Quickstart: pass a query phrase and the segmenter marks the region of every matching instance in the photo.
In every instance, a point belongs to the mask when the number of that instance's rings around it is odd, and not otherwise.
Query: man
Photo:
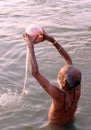
[[[63,47],[57,42],[56,42],[54,38],[50,36],[45,33],[39,35],[43,35],[43,39],[46,40],[47,40],[52,43],[55,48],[57,49],[60,54],[64,59],[66,63],[66,65],[62,68],[61,69],[58,74],[58,78],[57,80],[60,87],[61,88],[59,88],[54,85],[53,85],[40,73],[36,59],[34,49],[34,44],[35,44],[33,40],[30,36],[25,33],[24,34],[24,38],[28,47],[29,47],[30,61],[30,69],[31,73],[45,91],[50,95],[52,99],[52,103],[50,108],[48,116],[50,123],[61,125],[66,125],[64,124],[68,123],[73,120],[74,114],[76,110],[78,102],[80,96],[81,86],[81,73],[78,69],[74,67],[72,61],[70,57]]]

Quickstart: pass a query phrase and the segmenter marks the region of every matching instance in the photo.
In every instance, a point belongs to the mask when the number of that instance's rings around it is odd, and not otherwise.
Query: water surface
[[[0,63],[0,129],[3,130],[91,130],[91,97],[90,99],[91,91],[91,48],[91,0],[50,0],[14,0],[16,1],[8,0],[1,0],[0,3]],[[74,63],[82,72],[83,77],[82,80],[82,91],[81,96],[75,116],[75,120],[70,124],[64,127],[57,126],[48,124],[47,115],[50,107],[51,99],[49,95],[45,92],[31,75],[29,71],[28,73],[27,86],[28,94],[24,96],[21,96],[21,92],[23,88],[25,71],[26,47],[22,35],[22,33],[24,30],[30,23],[37,24],[44,28],[48,33],[55,37],[56,40],[65,48],[72,58]],[[39,44],[35,46],[35,50],[37,59],[40,69],[41,73],[54,84],[56,84],[56,79],[58,71],[64,64],[64,61],[59,55],[53,46],[49,43],[45,41],[44,43]]]

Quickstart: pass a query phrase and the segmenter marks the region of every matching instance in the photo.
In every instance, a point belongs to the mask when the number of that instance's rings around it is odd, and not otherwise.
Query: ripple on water
[[[26,96],[21,96],[19,91],[23,89],[24,75],[25,69],[25,57],[26,49],[24,46],[24,42],[22,37],[22,33],[27,24],[33,23],[41,25],[47,32],[54,36],[57,41],[64,46],[67,51],[71,56],[73,60],[75,65],[82,71],[82,92],[78,107],[77,114],[76,112],[75,128],[71,127],[68,129],[85,130],[91,130],[91,117],[90,113],[91,107],[91,98],[90,100],[91,84],[91,57],[90,59],[91,53],[91,45],[90,47],[91,41],[91,0],[78,0],[80,1],[72,0],[50,0],[34,0],[14,0],[16,1],[8,0],[0,0],[0,30],[1,28],[0,35],[0,130],[21,130],[25,129],[31,130],[36,127],[36,130],[39,128],[49,130],[57,129],[61,129],[54,126],[54,127],[50,128],[47,124],[47,115],[51,100],[49,100],[50,98],[39,86],[29,73],[29,77],[27,87],[29,92]],[[40,44],[36,46],[36,54],[41,72],[45,74],[47,78],[54,82],[56,78],[58,69],[64,64],[63,60],[55,50],[50,43],[45,42],[44,44]],[[59,60],[60,57],[60,62]]]

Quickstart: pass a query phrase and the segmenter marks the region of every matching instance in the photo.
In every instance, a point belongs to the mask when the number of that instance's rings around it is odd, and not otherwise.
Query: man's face
[[[57,82],[60,87],[60,89],[64,88],[62,86],[62,81],[63,75],[62,68],[58,73]]]
[[[65,79],[64,69],[61,69],[58,74],[57,82],[60,87],[60,89],[65,89],[66,86]]]
[[[61,90],[62,88],[62,86],[60,81],[58,77],[57,79],[57,82],[60,87]]]

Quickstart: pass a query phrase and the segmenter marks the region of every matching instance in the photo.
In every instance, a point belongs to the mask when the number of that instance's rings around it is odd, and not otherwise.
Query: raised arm
[[[62,100],[59,98],[61,97],[59,96],[64,94],[59,90],[60,89],[50,83],[42,74],[40,74],[38,66],[35,55],[34,48],[34,42],[30,36],[26,34],[24,34],[24,38],[27,45],[29,49],[29,57],[30,67],[30,71],[33,76],[39,83],[46,91],[52,98],[58,100]]]
[[[47,40],[51,42],[58,51],[60,54],[65,60],[66,64],[71,65],[73,64],[71,58],[64,48],[51,36],[50,36],[45,33],[43,35],[45,40]]]

